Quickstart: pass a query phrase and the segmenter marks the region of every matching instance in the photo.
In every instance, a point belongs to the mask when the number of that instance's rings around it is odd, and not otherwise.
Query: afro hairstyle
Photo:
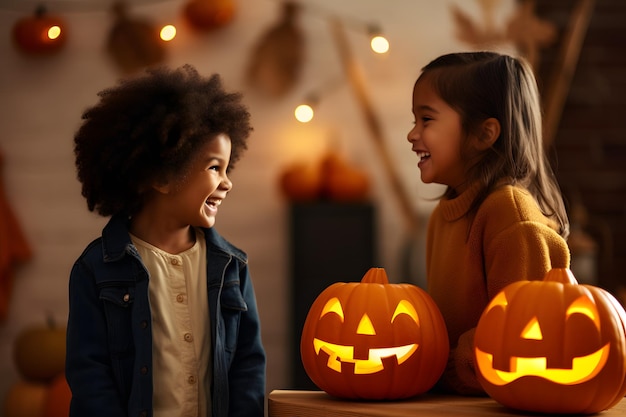
[[[249,111],[241,102],[242,94],[225,92],[219,74],[203,77],[189,64],[173,70],[163,67],[149,69],[142,75],[122,80],[115,86],[98,92],[99,102],[85,111],[82,116],[83,122],[74,136],[74,148],[77,176],[82,185],[82,195],[86,198],[88,209],[106,217],[120,213],[131,216],[141,209],[148,191],[153,185],[178,180],[184,177],[198,149],[219,134],[225,134],[230,138],[232,147],[229,171],[247,148],[247,140],[252,130]]]

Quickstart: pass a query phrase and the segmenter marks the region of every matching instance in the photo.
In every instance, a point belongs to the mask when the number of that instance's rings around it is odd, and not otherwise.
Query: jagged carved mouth
[[[540,377],[559,384],[566,385],[573,385],[585,382],[594,378],[604,367],[608,359],[610,347],[609,342],[605,346],[591,354],[572,359],[572,369],[567,369],[547,368],[547,359],[543,357],[532,358],[516,357],[511,358],[511,371],[504,371],[493,368],[493,355],[485,352],[476,348],[476,358],[481,374],[491,383],[495,385],[505,385],[525,376],[533,376]]]
[[[354,364],[354,374],[370,374],[382,371],[384,369],[383,358],[395,357],[399,365],[404,362],[418,349],[418,344],[408,344],[403,346],[387,348],[372,348],[368,350],[368,359],[354,359],[354,346],[339,345],[331,343],[315,338],[313,342],[316,354],[319,355],[321,350],[329,356],[327,363],[328,368],[340,373],[342,372],[342,363],[347,363]]]

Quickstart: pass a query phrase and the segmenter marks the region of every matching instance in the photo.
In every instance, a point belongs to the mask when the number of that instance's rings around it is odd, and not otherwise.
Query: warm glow
[[[343,323],[344,317],[344,315],[342,307],[340,302],[338,298],[334,297],[333,297],[326,303],[324,307],[320,316],[320,318],[327,314],[332,312],[333,313],[337,314],[340,318]]]
[[[354,374],[372,374],[384,370],[382,359],[395,356],[399,365],[405,362],[418,348],[418,344],[411,344],[398,347],[369,349],[367,359],[354,359],[354,347],[329,343],[316,338],[313,340],[315,352],[319,355],[321,350],[328,355],[327,367],[339,373],[342,373],[342,363],[350,363],[354,364]]]
[[[361,319],[357,328],[356,334],[370,335],[375,335],[376,333],[373,325],[370,319],[367,314],[364,314]]]
[[[160,34],[160,38],[164,41],[171,41],[176,35],[176,27],[173,25],[166,25],[161,29]]]
[[[296,108],[294,113],[297,120],[303,123],[306,123],[312,120],[314,113],[313,108],[307,104],[303,104],[301,105],[300,105]]]
[[[381,54],[388,52],[389,48],[389,44],[388,40],[384,37],[380,35],[376,35],[378,36],[374,36],[371,40],[371,47],[374,52]]]
[[[543,340],[543,336],[537,319],[535,316],[528,324],[522,332],[521,337],[525,339],[538,340]]]
[[[401,314],[406,314],[409,316],[419,325],[419,319],[416,311],[413,305],[407,300],[401,300],[398,304],[394,313],[392,317],[391,322],[393,323],[396,317]]]
[[[600,329],[600,324],[599,317],[597,313],[597,309],[594,303],[589,297],[585,296],[581,296],[572,303],[568,308],[566,314],[566,319],[573,314],[582,314],[588,317],[594,321],[596,328]]]
[[[55,26],[50,27],[48,30],[47,35],[50,40],[54,40],[58,38],[61,34],[61,29],[60,27],[55,25]]]
[[[509,371],[505,371],[493,368],[493,354],[487,353],[478,348],[475,349],[476,362],[480,373],[489,383],[499,386],[505,385],[525,376],[533,376],[542,378],[558,384],[571,385],[582,383],[590,380],[601,372],[608,360],[610,348],[610,342],[603,347],[588,355],[572,358],[572,369],[556,368],[547,368],[547,357],[536,356],[532,357],[511,357]],[[579,296],[568,308],[565,315],[566,319],[575,314],[581,314],[590,318],[600,330],[599,314],[593,300],[586,296]],[[523,330],[521,334],[521,338],[533,340],[543,340],[543,335],[537,317],[533,317]],[[489,305],[487,310],[499,306],[506,308],[508,303],[504,292],[500,292]]]
[[[485,379],[491,383],[498,386],[505,385],[525,376],[534,376],[546,379],[555,383],[566,385],[572,385],[582,383],[593,379],[604,367],[609,357],[610,345],[608,342],[604,347],[589,355],[573,358],[571,369],[547,368],[547,362],[545,357],[528,358],[518,357],[511,358],[510,368],[511,372],[503,371],[493,368],[493,355],[476,348],[476,359],[480,372]]]
[[[490,310],[498,306],[503,307],[503,308],[507,306],[508,306],[508,301],[506,295],[503,290],[501,292],[496,295],[492,300],[486,310]]]
[[[314,337],[313,343],[315,352],[319,355],[321,350],[329,356],[327,363],[328,368],[340,373],[342,372],[342,363],[349,363],[354,364],[354,374],[371,374],[385,370],[382,359],[395,356],[399,365],[404,362],[418,349],[418,344],[410,344],[401,346],[385,348],[372,348],[367,350],[368,354],[368,359],[354,359],[354,353],[355,347],[327,342]],[[344,320],[344,312],[340,301],[337,297],[333,297],[326,302],[320,314],[320,319],[327,314],[332,313],[337,314],[343,323]],[[398,304],[391,319],[392,323],[398,315],[405,314],[409,316],[418,324],[419,321],[416,310],[408,300],[401,300]],[[376,335],[375,329],[371,320],[367,314],[363,314],[357,327],[356,334],[367,335]]]

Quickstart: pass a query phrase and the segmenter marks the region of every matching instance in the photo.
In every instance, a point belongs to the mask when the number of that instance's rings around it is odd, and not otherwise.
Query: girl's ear
[[[487,118],[482,124],[480,134],[476,139],[475,145],[478,150],[482,151],[487,149],[491,147],[496,141],[500,137],[501,127],[499,121],[495,118]]]

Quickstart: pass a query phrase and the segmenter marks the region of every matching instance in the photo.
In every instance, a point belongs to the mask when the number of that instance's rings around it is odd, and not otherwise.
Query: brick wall
[[[588,219],[585,229],[599,244],[598,284],[612,291],[626,286],[626,168],[626,0],[596,0],[578,63],[564,107],[552,150],[555,169],[570,211],[577,201],[587,209]],[[558,25],[560,35],[564,32],[571,12],[578,1],[573,0],[536,0],[536,15]],[[545,93],[551,76],[551,71],[557,59],[560,46],[559,42],[542,50],[538,75],[540,87]]]

